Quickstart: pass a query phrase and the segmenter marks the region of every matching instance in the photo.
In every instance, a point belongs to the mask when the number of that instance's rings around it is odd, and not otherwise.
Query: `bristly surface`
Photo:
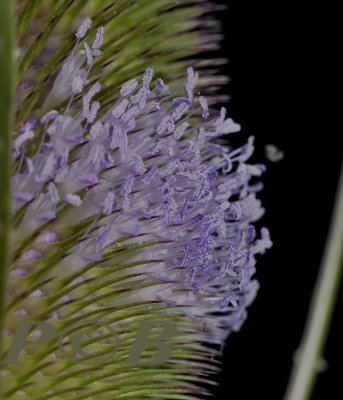
[[[62,0],[23,0],[17,2],[17,10],[19,37],[17,53],[19,76],[19,86],[17,103],[18,123],[22,123],[26,118],[34,116],[39,117],[45,110],[41,109],[42,102],[49,88],[49,83],[53,80],[65,59],[77,41],[74,32],[82,21],[82,15],[86,16],[92,15],[93,25],[86,35],[93,35],[97,28],[104,26],[106,33],[103,49],[104,54],[96,63],[92,78],[105,85],[97,97],[102,100],[103,108],[112,104],[118,89],[123,83],[142,74],[148,66],[153,65],[158,76],[169,79],[173,86],[182,82],[183,71],[190,65],[203,70],[200,85],[209,94],[215,95],[217,87],[225,81],[225,77],[213,74],[224,59],[201,60],[201,54],[217,49],[221,38],[219,25],[209,13],[219,7],[201,0],[185,0],[181,1],[169,0],[131,0],[70,1]],[[212,99],[216,101],[217,96]]]
[[[13,258],[8,285],[4,335],[5,349],[10,347],[19,324],[26,320],[48,321],[55,327],[55,335],[49,342],[38,346],[30,345],[42,332],[33,330],[19,357],[19,364],[4,364],[2,374],[7,378],[1,397],[11,399],[199,399],[207,395],[201,384],[211,382],[207,376],[218,370],[212,345],[221,345],[230,332],[239,330],[246,317],[246,309],[256,295],[258,285],[254,278],[255,256],[271,246],[268,230],[264,227],[258,235],[253,225],[265,212],[256,196],[262,184],[250,184],[250,179],[262,175],[265,166],[246,164],[253,151],[253,137],[240,149],[223,145],[218,137],[239,131],[240,126],[227,117],[224,107],[219,113],[213,110],[215,83],[222,79],[205,73],[202,80],[189,64],[204,66],[204,62],[179,61],[184,56],[194,57],[202,51],[217,46],[216,35],[207,42],[202,35],[208,30],[214,34],[217,25],[209,20],[205,25],[198,17],[211,8],[201,1],[184,2],[182,7],[173,7],[174,1],[48,2],[37,1],[18,1],[18,21],[21,38],[18,53],[20,77],[17,100],[18,122],[13,144],[14,175],[12,180]],[[131,363],[126,361],[143,321],[155,324],[151,337],[159,337],[165,321],[176,324],[178,332],[171,338],[171,356],[162,364],[154,361],[157,345],[146,346],[139,360]],[[116,352],[106,333],[96,337],[97,325],[81,326],[88,336],[81,345],[87,355],[70,360],[58,345],[60,333],[67,329],[78,331],[81,321],[100,323],[115,330],[120,344]],[[75,18],[84,13],[94,16],[93,21],[87,18],[76,27]],[[111,357],[93,365],[100,353]],[[54,9],[54,20],[45,17],[50,6]],[[40,25],[27,21],[33,17]],[[65,351],[71,350],[67,341]]]

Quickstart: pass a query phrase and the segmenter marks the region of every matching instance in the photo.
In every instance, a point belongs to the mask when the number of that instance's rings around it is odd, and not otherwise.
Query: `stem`
[[[5,285],[9,261],[9,242],[10,220],[9,212],[10,210],[10,140],[12,128],[12,106],[14,82],[14,62],[13,58],[14,50],[14,27],[13,0],[0,0],[0,122],[1,126],[0,131],[0,355],[1,353],[2,320],[4,307],[5,289]]]
[[[285,396],[285,400],[306,400],[310,398],[322,360],[322,356],[327,338],[336,300],[338,293],[343,268],[343,165],[338,186],[333,214],[329,233],[322,260],[322,262],[312,298],[308,317],[299,351],[299,358],[294,364],[287,390]]]

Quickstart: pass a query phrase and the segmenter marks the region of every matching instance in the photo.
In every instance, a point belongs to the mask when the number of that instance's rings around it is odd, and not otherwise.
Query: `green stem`
[[[9,242],[10,220],[9,212],[10,204],[10,140],[12,128],[13,93],[14,83],[14,62],[13,58],[14,52],[14,27],[13,0],[0,0],[0,127],[0,224],[0,333],[2,332],[2,321],[4,306],[5,285],[9,260]],[[0,355],[1,353],[1,333],[0,335]]]
[[[339,288],[343,268],[343,167],[342,167],[331,224],[319,274],[311,302],[309,313],[304,332],[302,341],[298,352],[298,356],[292,371],[291,376],[284,400],[306,400],[310,398],[322,362],[322,356],[327,338]]]

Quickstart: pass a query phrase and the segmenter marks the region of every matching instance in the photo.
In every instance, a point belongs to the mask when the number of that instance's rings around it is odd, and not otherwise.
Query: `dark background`
[[[231,82],[223,89],[232,96],[228,106],[229,115],[242,125],[243,136],[254,135],[256,139],[256,154],[253,160],[267,164],[268,171],[264,176],[265,189],[260,196],[267,211],[262,223],[270,229],[274,246],[266,255],[258,259],[257,274],[261,287],[255,303],[250,307],[248,319],[241,331],[229,337],[225,348],[223,371],[219,377],[220,387],[215,392],[214,399],[251,399],[278,400],[283,398],[292,363],[292,356],[299,344],[329,225],[342,156],[342,148],[338,130],[331,126],[333,110],[325,111],[330,96],[323,94],[330,85],[330,58],[322,24],[325,17],[323,6],[299,7],[300,2],[228,0],[228,10],[218,12],[217,17],[222,20],[225,34],[221,55],[229,57],[229,64],[224,71],[231,77]],[[342,380],[342,346],[343,330],[340,325],[343,308],[343,297],[341,291],[325,353],[328,369],[319,376],[312,399],[317,400],[343,398]],[[285,159],[277,163],[269,163],[264,156],[264,146],[269,143],[274,144],[285,152]],[[322,68],[324,64],[329,67],[326,71]]]

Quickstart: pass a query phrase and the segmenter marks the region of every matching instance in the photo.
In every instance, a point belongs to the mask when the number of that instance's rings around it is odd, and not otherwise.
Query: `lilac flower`
[[[203,328],[204,340],[220,344],[231,331],[238,331],[246,317],[246,309],[255,297],[259,285],[253,278],[256,256],[272,246],[267,229],[262,229],[260,239],[253,225],[265,212],[255,194],[260,187],[249,183],[250,179],[260,175],[265,167],[246,163],[253,150],[253,138],[240,148],[234,149],[219,142],[218,137],[239,131],[240,126],[227,118],[224,107],[218,116],[209,108],[205,97],[194,94],[199,74],[188,67],[184,97],[168,89],[160,78],[152,86],[153,68],[148,68],[141,81],[134,79],[123,85],[111,107],[101,104],[99,82],[89,85],[93,59],[101,54],[100,49],[103,38],[103,28],[99,28],[92,48],[85,42],[83,51],[73,51],[64,63],[44,104],[45,114],[35,126],[29,125],[14,143],[13,156],[19,166],[12,182],[12,208],[15,215],[21,213],[20,225],[13,232],[14,241],[23,244],[23,253],[17,257],[25,262],[47,258],[44,244],[49,244],[52,253],[58,252],[58,242],[68,238],[68,226],[83,227],[65,252],[56,258],[52,275],[65,278],[89,269],[95,263],[106,264],[109,254],[116,254],[116,263],[132,264],[129,282],[132,286],[143,281],[147,287],[129,291],[120,302],[158,301],[167,305],[174,304],[188,317]],[[75,35],[80,40],[85,36],[91,22],[87,19]],[[38,139],[31,155],[26,154],[26,143]],[[115,253],[120,248],[132,248],[123,256]],[[69,102],[66,108],[52,109],[65,101]],[[114,269],[113,276],[119,278],[122,274]],[[200,121],[194,114],[203,115]]]

